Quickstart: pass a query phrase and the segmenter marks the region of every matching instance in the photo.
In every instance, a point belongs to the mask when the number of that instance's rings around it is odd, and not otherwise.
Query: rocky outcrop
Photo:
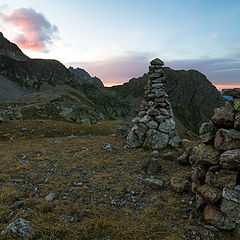
[[[96,77],[91,77],[89,73],[84,70],[85,69],[77,68],[69,67],[69,71],[75,75],[75,76],[81,80],[83,79],[87,80],[89,84],[93,84],[100,87],[104,87],[103,83],[102,82],[99,78],[95,76]]]
[[[173,113],[170,101],[167,93],[166,92],[166,83],[163,68],[162,70],[163,62],[159,59],[154,59],[150,64],[148,73],[149,79],[148,83],[145,87],[145,98],[142,102],[140,107],[140,111],[137,117],[134,118],[133,121],[135,125],[130,132],[127,138],[127,142],[130,147],[143,147],[154,150],[157,149],[162,149],[168,146],[177,147],[180,142],[180,139],[175,129],[175,122],[173,119]]]
[[[214,116],[211,118],[212,122],[204,123],[200,129],[200,138],[202,143],[196,148],[191,157],[195,159],[193,167],[192,178],[192,190],[196,195],[197,207],[203,207],[205,206],[203,214],[206,221],[211,224],[220,229],[229,230],[235,229],[240,222],[240,181],[239,177],[240,171],[240,132],[234,128],[236,119],[240,111],[232,105],[236,102],[232,101],[226,103],[224,107],[219,108],[214,111]],[[224,94],[231,94],[234,99],[240,92],[235,89],[231,90],[223,90]]]

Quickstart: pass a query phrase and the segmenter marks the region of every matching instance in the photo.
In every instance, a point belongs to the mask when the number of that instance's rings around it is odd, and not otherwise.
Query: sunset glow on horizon
[[[104,82],[105,86],[118,85],[128,81],[132,78],[142,76],[147,70],[150,60],[157,57],[165,61],[165,66],[178,70],[182,69],[187,70],[194,69],[202,73],[219,89],[228,86],[240,87],[240,32],[238,31],[240,23],[240,2],[235,0],[223,1],[191,0],[173,0],[169,1],[157,0],[133,0],[129,1],[125,0],[71,0],[55,1],[12,0],[5,4],[0,6],[0,30],[6,38],[16,43],[28,57],[36,58],[57,59],[68,67],[70,66],[83,68],[93,76],[97,76]]]

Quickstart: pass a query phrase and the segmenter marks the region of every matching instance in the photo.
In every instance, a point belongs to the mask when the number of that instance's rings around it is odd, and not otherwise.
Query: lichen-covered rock
[[[234,221],[238,223],[240,223],[240,203],[237,203],[233,201],[225,199],[224,197],[222,200],[221,207],[221,211],[226,214],[229,219]]]
[[[210,186],[209,186],[207,184],[200,186],[197,190],[199,195],[207,202],[211,204],[213,204],[220,200],[222,197],[222,191],[220,189]]]
[[[212,122],[207,122],[202,124],[199,130],[199,134],[201,142],[204,143],[209,144],[213,143],[215,135],[218,129]]]
[[[196,158],[196,164],[201,165],[214,165],[218,164],[220,156],[220,153],[213,147],[209,145],[204,144],[200,144],[197,149],[194,155]]]
[[[210,224],[220,229],[225,230],[232,230],[236,227],[236,223],[232,221],[223,213],[217,208],[211,205],[207,205],[204,209],[204,213],[203,214],[206,221]]]
[[[222,129],[222,128],[218,130],[215,137],[214,146],[217,150],[220,150],[224,151],[234,149],[240,149],[240,131],[238,131],[234,129],[226,130],[228,129]]]
[[[235,116],[233,107],[231,105],[229,102],[226,102],[225,106],[218,108],[217,107],[214,111],[214,114],[212,118],[211,117],[212,122],[216,124],[221,127],[226,127],[228,128],[233,127],[234,123]]]
[[[234,98],[233,101],[233,106],[235,110],[240,112],[240,99]]]
[[[221,164],[223,168],[228,169],[236,169],[234,170],[240,169],[240,149],[233,149],[235,150],[231,150],[225,151],[222,155],[221,153],[220,160],[220,164]]]

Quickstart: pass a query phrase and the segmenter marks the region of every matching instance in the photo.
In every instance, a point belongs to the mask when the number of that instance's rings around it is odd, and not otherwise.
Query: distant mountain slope
[[[29,110],[29,103],[36,99],[44,99],[44,103],[51,117],[51,109],[54,109],[57,117],[62,112],[70,115],[63,118],[73,121],[88,122],[93,123],[116,118],[129,120],[135,116],[139,108],[140,102],[144,96],[144,86],[146,85],[148,77],[145,73],[143,77],[131,79],[128,83],[110,88],[98,87],[102,86],[100,80],[93,78],[83,69],[77,69],[78,76],[77,77],[72,73],[61,63],[55,60],[33,59],[28,57],[13,43],[9,41],[0,34],[0,102],[19,101],[19,98],[28,95],[23,102]],[[178,126],[184,127],[196,132],[201,123],[209,119],[213,113],[213,109],[223,104],[225,100],[212,84],[210,83],[204,75],[194,70],[186,71],[176,71],[169,68],[165,68],[168,91],[172,104]],[[52,99],[52,92],[58,92],[56,98]],[[31,117],[29,113],[23,117]],[[37,103],[35,102],[36,109],[38,109]],[[95,85],[94,82],[100,82]],[[21,108],[25,109],[23,105]],[[21,114],[16,115],[21,116]]]
[[[224,104],[225,100],[215,87],[211,83],[204,75],[197,71],[193,70],[186,71],[182,70],[177,71],[170,68],[164,68],[167,82],[167,90],[173,107],[174,113],[177,119],[185,126],[192,131],[197,132],[202,122],[207,121],[212,116],[214,108],[218,107]],[[144,74],[143,77],[131,79],[129,82],[124,84],[120,86],[116,86],[109,88],[110,93],[112,91],[120,95],[121,98],[129,103],[131,107],[129,108],[136,110],[131,112],[132,115],[135,115],[139,108],[140,102],[144,96],[144,87],[147,83],[148,78],[147,74]]]
[[[101,80],[95,76],[96,77],[91,77],[89,73],[83,69],[79,68],[77,68],[69,67],[69,71],[74,74],[77,78],[84,79],[88,81],[89,81],[89,83],[96,85],[100,87],[104,87],[104,86]]]

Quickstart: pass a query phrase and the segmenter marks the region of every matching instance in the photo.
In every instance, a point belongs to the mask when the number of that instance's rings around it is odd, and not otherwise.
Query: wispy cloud
[[[3,22],[3,26],[0,26],[2,31],[7,31],[7,25],[14,27],[18,30],[15,33],[12,40],[21,48],[35,51],[46,52],[48,51],[48,45],[51,44],[54,37],[58,30],[56,26],[51,24],[42,13],[37,13],[34,9],[30,8],[18,8],[20,9],[15,9],[12,13],[8,14],[4,14],[3,12],[0,12],[0,18]]]

